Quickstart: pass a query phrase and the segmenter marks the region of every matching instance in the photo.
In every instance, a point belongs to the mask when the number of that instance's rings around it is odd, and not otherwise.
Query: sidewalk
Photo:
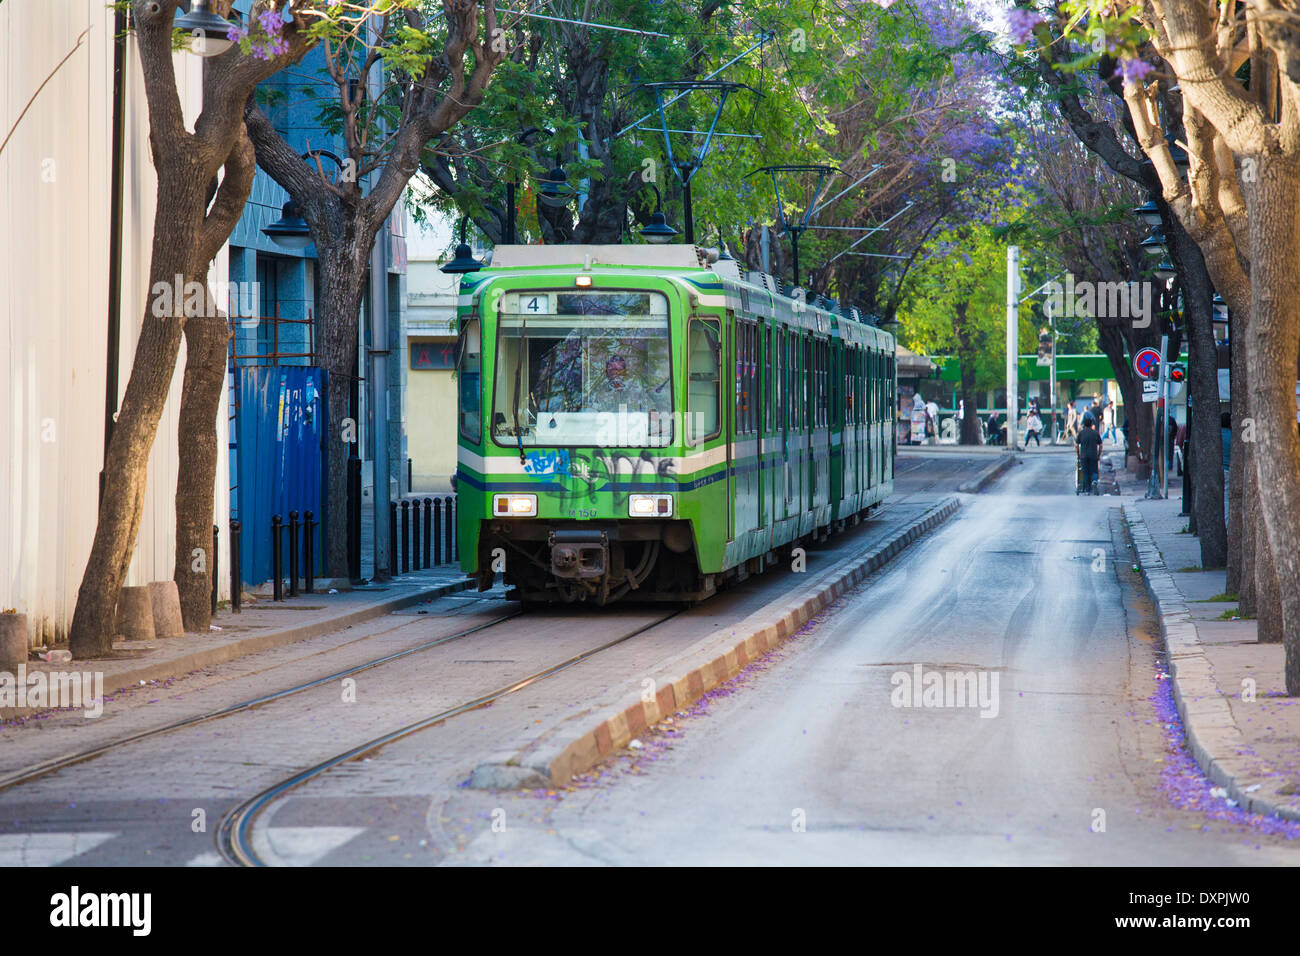
[[[1222,600],[1227,578],[1224,570],[1199,570],[1199,542],[1195,536],[1183,532],[1189,519],[1177,516],[1181,508],[1181,482],[1169,485],[1170,499],[1148,501],[1139,497],[1123,506],[1133,540],[1134,554],[1155,604],[1166,648],[1175,701],[1185,728],[1188,748],[1204,772],[1227,793],[1219,798],[1249,811],[1300,821],[1300,701],[1285,696],[1283,646],[1257,643],[1254,620],[1229,620],[1238,608],[1235,601]],[[1143,489],[1130,482],[1126,491],[1141,493]]]
[[[51,674],[103,673],[103,693],[108,696],[125,687],[174,678],[198,669],[328,633],[469,587],[471,583],[456,565],[445,564],[353,590],[328,593],[301,594],[278,603],[260,594],[254,604],[245,599],[242,614],[235,615],[225,606],[212,618],[213,630],[206,634],[189,634],[173,639],[114,642],[114,658],[54,663],[31,659],[25,667],[29,678],[38,673]],[[46,709],[42,707],[0,707],[0,720],[30,716]]]

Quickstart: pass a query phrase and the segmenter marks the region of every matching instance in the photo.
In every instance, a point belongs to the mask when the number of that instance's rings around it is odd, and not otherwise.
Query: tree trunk
[[[212,552],[214,492],[218,459],[217,418],[226,381],[228,328],[223,314],[188,318],[185,328],[186,362],[178,424],[178,441],[181,459],[176,489],[176,551],[174,577],[178,588],[185,631],[207,634],[211,620],[211,583],[215,556]]]
[[[978,414],[976,396],[976,366],[977,356],[967,320],[969,301],[956,302],[953,326],[956,340],[961,379],[960,383],[964,414],[961,427],[961,445],[980,445],[981,427]]]
[[[1175,220],[1174,225],[1176,252],[1183,267],[1185,314],[1187,318],[1189,358],[1187,385],[1190,408],[1187,425],[1191,450],[1191,477],[1193,489],[1193,520],[1200,546],[1201,566],[1206,569],[1224,567],[1226,563],[1226,530],[1224,514],[1224,492],[1219,415],[1217,353],[1213,335],[1212,291],[1203,258],[1197,246]]]
[[[142,514],[149,456],[173,375],[185,324],[183,291],[186,283],[195,278],[190,246],[177,238],[196,235],[205,205],[205,180],[176,168],[159,169],[158,199],[151,255],[150,290],[128,381],[105,457],[101,499],[95,535],[81,583],[69,635],[70,649],[76,659],[111,656],[116,606],[130,562]],[[171,308],[154,293],[158,287],[166,288]],[[174,290],[179,274],[182,288]]]
[[[1282,643],[1284,634],[1282,606],[1278,580],[1265,526],[1261,521],[1255,525],[1255,588],[1256,600],[1255,615],[1257,622],[1257,642],[1262,643]]]
[[[1300,206],[1300,164],[1294,156],[1276,153],[1259,157],[1257,182],[1248,184],[1247,199],[1251,220],[1252,312],[1247,339],[1251,403],[1258,433],[1255,462],[1258,474],[1259,502],[1281,603],[1287,694],[1300,696],[1300,437],[1297,433],[1296,373],[1300,350],[1300,314],[1294,307],[1300,299],[1300,221],[1295,213]],[[1259,616],[1266,613],[1261,595]]]
[[[358,440],[358,425],[351,417],[350,401],[352,384],[357,371],[359,317],[367,278],[368,254],[374,239],[367,243],[358,243],[354,248],[339,248],[336,254],[329,254],[319,245],[320,299],[318,303],[318,327],[320,331],[319,361],[327,373],[328,428],[326,436],[325,510],[322,526],[326,576],[346,578],[349,574],[347,555],[347,467],[352,443]],[[374,488],[374,501],[387,501],[388,488]],[[384,420],[384,412],[378,409],[375,418],[377,425]],[[386,441],[386,435],[376,435],[375,441]],[[362,261],[354,261],[353,255],[363,256]]]

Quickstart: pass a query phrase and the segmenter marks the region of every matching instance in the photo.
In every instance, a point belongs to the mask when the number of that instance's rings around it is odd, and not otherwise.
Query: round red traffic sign
[[[1143,348],[1134,356],[1133,363],[1136,373],[1144,379],[1149,378],[1151,371],[1159,365],[1159,352],[1152,348]]]

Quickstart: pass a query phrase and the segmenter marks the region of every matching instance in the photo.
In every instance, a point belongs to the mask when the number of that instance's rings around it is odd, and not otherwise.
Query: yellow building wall
[[[456,384],[451,370],[431,370],[409,369],[409,349],[405,359],[408,363],[405,417],[407,424],[407,450],[412,462],[412,485],[415,492],[447,493],[451,491],[450,479],[456,469],[457,455],[456,410],[457,405]],[[411,344],[430,342],[440,344],[454,343],[454,338],[413,336],[408,339]]]

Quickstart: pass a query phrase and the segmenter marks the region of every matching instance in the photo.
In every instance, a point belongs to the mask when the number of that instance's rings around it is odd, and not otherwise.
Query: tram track
[[[0,778],[0,792],[43,777],[54,772],[101,756],[124,746],[241,712],[309,690],[464,638],[518,617],[523,611],[516,609],[488,621],[376,658],[279,690],[108,741],[98,745],[33,764]],[[400,628],[420,623],[415,619],[389,631],[359,639],[366,640],[388,635]]]
[[[227,863],[247,867],[257,867],[270,865],[253,847],[254,827],[259,816],[271,805],[295,789],[339,765],[366,755],[403,738],[494,702],[570,668],[663,624],[687,611],[683,607],[639,626],[628,633],[581,652],[487,693],[402,726],[328,758],[279,781],[236,806],[223,817],[216,833],[217,851]]]

